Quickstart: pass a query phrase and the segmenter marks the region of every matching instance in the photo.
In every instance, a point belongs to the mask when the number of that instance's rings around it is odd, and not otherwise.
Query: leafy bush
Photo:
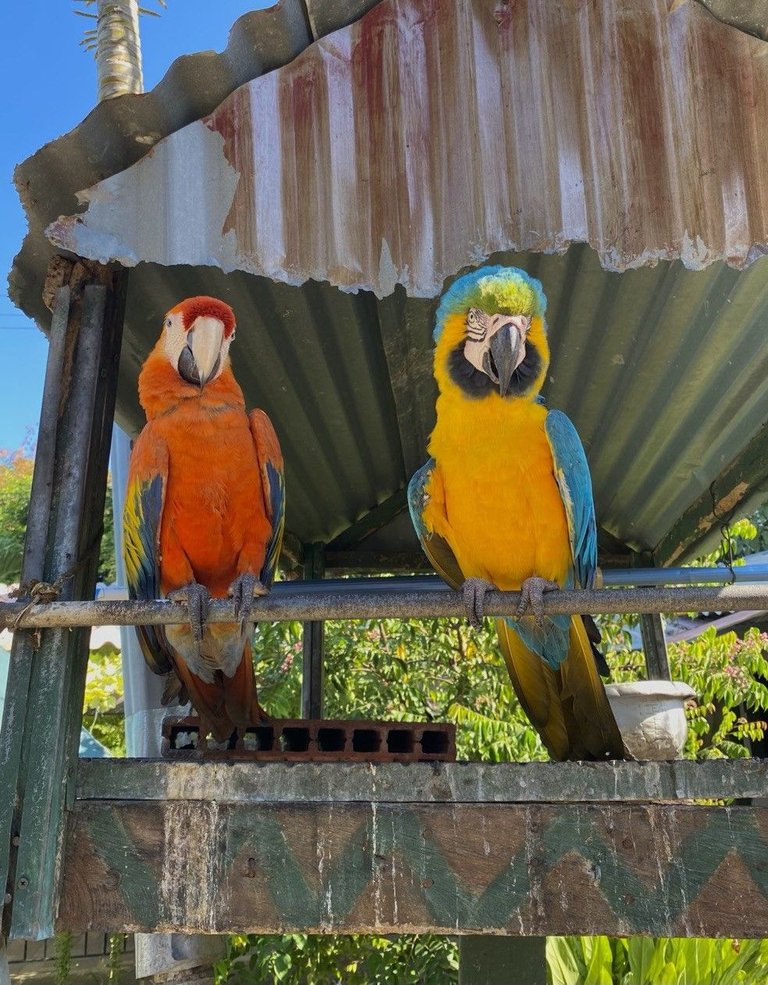
[[[237,985],[352,985],[445,985],[457,981],[458,961],[458,947],[455,940],[431,935],[405,935],[394,937],[355,935],[312,935],[293,934],[280,936],[257,935],[231,937],[228,959],[220,964],[217,977],[220,982],[229,980]]]
[[[763,985],[768,979],[768,940],[731,940],[664,938],[609,939],[605,937],[554,937],[547,940],[548,982],[552,985],[740,985]]]
[[[0,582],[7,584],[19,583],[34,462],[28,450],[23,448],[13,452],[0,451]],[[99,562],[98,579],[109,584],[115,582],[116,574],[113,514],[111,485],[107,486],[103,523],[104,527]]]

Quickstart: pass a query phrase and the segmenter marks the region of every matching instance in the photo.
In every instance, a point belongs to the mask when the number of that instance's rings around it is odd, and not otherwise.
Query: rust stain
[[[714,505],[713,510],[699,520],[696,529],[697,534],[704,533],[717,522],[722,522],[741,501],[750,489],[748,483],[741,481],[731,491],[720,498]]]
[[[743,267],[764,251],[768,242],[768,168],[761,131],[768,112],[767,44],[722,24],[695,3],[670,12],[666,0],[496,0],[455,0],[382,0],[363,19],[315,43],[289,64],[240,88],[203,122],[223,137],[223,154],[238,176],[234,198],[224,209],[221,255],[223,269],[232,269],[232,243],[238,267],[293,283],[319,278],[347,290],[370,289],[385,297],[400,282],[412,297],[438,294],[446,277],[498,250],[563,251],[572,241],[589,242],[607,270],[624,270],[676,257],[695,270],[720,259]],[[132,255],[168,264],[186,263],[184,236],[166,242],[158,228],[151,245],[131,244]],[[131,199],[93,222],[114,223],[114,235],[121,236],[120,210],[135,207]],[[81,230],[60,225],[52,233],[72,247]],[[190,163],[177,154],[167,180]],[[200,221],[222,212],[200,204]],[[212,183],[204,191],[213,200],[225,193]]]

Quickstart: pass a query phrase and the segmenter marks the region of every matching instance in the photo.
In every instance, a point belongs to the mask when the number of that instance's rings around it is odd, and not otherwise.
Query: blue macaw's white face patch
[[[497,385],[502,396],[508,391],[513,375],[526,356],[526,341],[531,322],[530,316],[521,315],[511,316],[501,313],[487,314],[476,308],[470,308],[467,317],[467,339],[464,345],[464,356],[471,365],[485,374]]]

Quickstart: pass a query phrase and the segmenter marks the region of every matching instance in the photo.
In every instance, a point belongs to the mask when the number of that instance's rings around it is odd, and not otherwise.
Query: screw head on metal
[[[21,889],[25,889],[29,885],[29,881],[27,877],[20,877],[17,881],[17,886]]]

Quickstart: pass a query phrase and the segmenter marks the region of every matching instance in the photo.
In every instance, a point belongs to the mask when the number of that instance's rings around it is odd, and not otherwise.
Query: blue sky
[[[2,80],[4,140],[0,144],[0,356],[4,382],[0,390],[0,449],[17,449],[38,422],[47,343],[41,332],[14,308],[7,296],[7,274],[25,235],[26,223],[12,180],[13,168],[40,147],[76,126],[96,103],[96,72],[93,57],[78,45],[83,33],[93,23],[72,13],[73,0],[28,0],[23,4],[8,2],[0,4],[0,76]],[[161,79],[171,62],[180,55],[203,50],[223,50],[231,24],[247,10],[268,6],[266,0],[167,0],[168,7],[159,18],[142,17],[142,39],[145,89],[151,89]]]

